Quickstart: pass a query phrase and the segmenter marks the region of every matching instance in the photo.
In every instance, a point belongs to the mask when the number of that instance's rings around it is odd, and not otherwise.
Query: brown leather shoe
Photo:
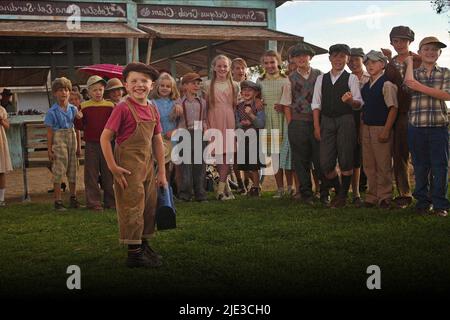
[[[389,200],[385,199],[386,200],[382,200],[379,204],[378,207],[381,209],[389,209],[391,208],[391,204]]]
[[[103,212],[104,209],[103,208],[101,205],[95,205],[97,206],[90,207],[87,209],[98,212]]]
[[[432,214],[435,215],[443,217],[447,217],[448,215],[448,211],[444,209],[436,209],[434,210],[433,210]]]
[[[405,197],[400,196],[396,198],[395,197],[394,202],[396,207],[399,208],[403,209],[408,207],[412,202],[412,197]]]

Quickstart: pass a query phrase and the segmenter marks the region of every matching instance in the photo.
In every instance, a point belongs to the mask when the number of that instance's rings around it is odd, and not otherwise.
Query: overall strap
[[[183,113],[185,121],[186,126],[187,128],[187,119],[186,108],[185,104],[187,99],[184,99],[182,105],[183,109]],[[202,112],[203,106],[200,99],[197,97],[194,99],[197,100],[200,106],[199,119],[198,121],[202,121]]]
[[[129,109],[132,114],[133,117],[136,122],[137,123],[141,122],[141,120],[138,116],[135,108],[128,100],[127,98],[125,101]]]

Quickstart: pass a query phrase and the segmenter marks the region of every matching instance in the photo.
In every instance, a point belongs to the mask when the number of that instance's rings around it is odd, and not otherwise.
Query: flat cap
[[[384,65],[386,65],[388,61],[387,57],[381,52],[380,51],[370,50],[364,57],[364,62],[365,64],[368,60],[375,61],[380,61],[384,63]]]
[[[124,81],[126,81],[127,77],[130,72],[136,72],[146,74],[154,81],[158,79],[159,75],[159,73],[156,69],[149,65],[139,62],[134,62],[127,64],[122,73]]]
[[[350,55],[350,47],[348,45],[344,44],[334,44],[336,45],[332,45],[329,49],[329,53],[330,55],[334,52],[342,52],[348,55]]]
[[[410,40],[411,42],[414,41],[415,34],[414,33],[409,27],[405,26],[395,26],[397,27],[393,27],[389,35],[392,42],[392,38],[402,38]]]
[[[358,56],[364,58],[365,54],[362,48],[351,48],[350,51],[350,56]]]
[[[248,80],[245,80],[240,83],[241,90],[243,90],[245,88],[250,88],[256,91],[261,91],[261,86],[258,84],[252,81]]]
[[[303,55],[305,54],[311,56],[312,58],[315,54],[315,52],[313,48],[307,44],[305,43],[299,43],[289,48],[288,53],[289,57],[293,57]]]
[[[447,46],[447,45],[439,41],[437,37],[432,36],[428,36],[421,40],[420,44],[419,45],[419,50],[423,45],[428,44],[435,44],[440,48],[446,48]]]
[[[202,81],[201,76],[199,74],[192,72],[188,73],[186,73],[182,78],[181,83],[184,84],[191,82],[198,81]]]

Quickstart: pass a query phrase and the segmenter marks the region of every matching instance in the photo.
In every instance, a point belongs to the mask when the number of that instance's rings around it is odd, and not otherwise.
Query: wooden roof
[[[189,25],[152,24],[139,24],[139,27],[149,33],[151,37],[166,39],[197,39],[220,40],[257,40],[296,41],[303,41],[302,37],[261,27],[239,26],[225,26]]]
[[[109,23],[103,22],[99,23],[89,22],[81,22],[80,29],[68,29],[66,22],[56,21],[0,21],[0,36],[24,36],[47,37],[67,37],[118,38],[143,38],[148,37],[148,34],[140,30],[135,29],[123,23]]]

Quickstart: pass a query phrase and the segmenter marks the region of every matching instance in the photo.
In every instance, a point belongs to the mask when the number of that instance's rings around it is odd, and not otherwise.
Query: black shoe
[[[435,215],[443,217],[447,217],[448,215],[448,211],[444,209],[436,209],[434,210],[433,210],[432,214]]]
[[[62,182],[60,186],[63,193],[64,192],[66,191],[66,185],[63,181],[63,184]]]
[[[329,206],[330,202],[330,196],[328,195],[324,195],[326,196],[320,196],[320,201],[323,205],[328,206]]]
[[[357,208],[361,208],[363,203],[362,202],[361,198],[359,197],[355,197],[353,200],[353,205]]]
[[[54,208],[56,211],[63,212],[68,210],[64,207],[64,206],[62,201],[60,200],[54,202]]]
[[[81,205],[75,196],[71,196],[70,199],[70,208],[72,208],[77,209],[82,207]]]
[[[247,193],[248,196],[251,197],[260,197],[260,188],[256,187],[251,187],[249,191]]]
[[[155,268],[159,267],[163,264],[160,260],[153,258],[151,258],[142,251],[138,252],[140,253],[135,253],[129,254],[126,263],[127,267],[132,268],[141,268],[139,267],[148,268]]]
[[[150,258],[156,259],[158,260],[162,260],[163,257],[157,253],[149,246],[148,242],[143,242],[141,246],[143,253],[149,257]]]
[[[428,215],[432,213],[431,208],[427,207],[425,208],[417,208],[415,209],[416,213],[418,213],[420,215]]]

